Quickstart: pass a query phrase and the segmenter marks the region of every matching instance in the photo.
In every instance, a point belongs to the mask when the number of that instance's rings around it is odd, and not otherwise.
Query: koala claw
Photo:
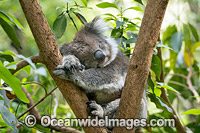
[[[104,111],[102,107],[94,101],[89,101],[85,104],[87,104],[88,112],[90,115],[94,116],[98,116],[99,118],[103,118],[104,114]]]
[[[83,65],[78,61],[74,62],[75,61],[65,60],[65,63],[63,65],[65,69],[70,71],[73,72],[79,70],[81,71],[85,69],[85,66]]]
[[[67,75],[66,77],[66,72],[63,66],[62,65],[58,65],[54,71],[53,72],[54,75],[59,77],[63,79],[66,79]]]

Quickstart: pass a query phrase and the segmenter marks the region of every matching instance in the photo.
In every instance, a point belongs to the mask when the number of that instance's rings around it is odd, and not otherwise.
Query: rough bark
[[[66,81],[67,80],[62,80],[57,77],[54,76],[52,72],[58,64],[61,64],[61,60],[62,58],[58,49],[58,46],[53,35],[46,19],[42,11],[42,9],[38,1],[39,0],[19,0],[24,13],[29,25],[36,42],[39,49],[39,55],[41,60],[46,66],[52,77],[56,83],[60,90],[62,94],[68,103],[75,114],[77,118],[87,118],[86,105],[87,104],[85,104],[88,100],[85,94],[76,86],[70,82]],[[83,129],[87,132],[106,132],[106,129],[102,128],[94,128],[90,127],[92,128],[85,128]]]
[[[118,112],[117,117],[120,118],[137,118],[137,116],[139,109],[139,104],[140,106],[142,96],[145,86],[146,85],[152,58],[154,48],[158,37],[165,12],[168,2],[168,0],[148,0],[142,21],[142,22],[139,34],[137,39],[136,44],[130,63],[128,71],[124,88],[122,92],[122,95]],[[127,132],[133,132],[136,130],[135,129],[126,131],[126,128],[114,128],[114,132],[120,132],[118,133]]]

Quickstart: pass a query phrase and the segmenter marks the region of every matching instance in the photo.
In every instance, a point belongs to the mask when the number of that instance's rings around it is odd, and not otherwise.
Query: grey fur
[[[91,22],[85,25],[75,36],[73,42],[64,44],[60,47],[60,51],[63,56],[63,61],[62,65],[58,65],[54,72],[54,74],[64,79],[69,80],[73,82],[84,90],[88,97],[90,101],[87,103],[89,108],[93,108],[90,110],[90,114],[99,116],[101,118],[107,115],[111,118],[115,117],[117,109],[119,105],[121,91],[124,85],[125,80],[127,71],[128,70],[129,60],[127,56],[123,55],[123,52],[118,49],[117,45],[113,39],[105,36],[103,33],[107,28],[104,22],[97,17]],[[144,93],[140,108],[140,111],[138,115],[139,118],[147,118],[147,101],[145,91]],[[105,60],[95,60],[94,53],[99,49],[105,56]]]

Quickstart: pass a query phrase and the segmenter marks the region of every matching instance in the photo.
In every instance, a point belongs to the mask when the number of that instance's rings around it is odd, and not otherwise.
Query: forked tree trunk
[[[123,91],[119,109],[118,118],[136,118],[138,113],[140,103],[144,89],[147,79],[151,62],[153,52],[160,30],[161,25],[168,2],[168,0],[148,0],[147,6],[145,11],[144,16],[138,38],[136,42],[136,46],[131,60],[129,68],[125,86]],[[39,54],[40,58],[46,66],[52,77],[55,81],[61,92],[75,114],[77,118],[87,118],[86,107],[87,98],[85,94],[76,86],[70,82],[55,77],[52,73],[56,66],[61,63],[62,58],[58,49],[58,46],[46,20],[38,0],[19,0],[24,13],[32,32],[39,49],[40,53]],[[94,133],[99,132],[106,132],[106,128],[84,128],[85,132],[89,132]],[[115,128],[113,132],[128,132],[123,128]],[[134,130],[129,131],[133,132]]]

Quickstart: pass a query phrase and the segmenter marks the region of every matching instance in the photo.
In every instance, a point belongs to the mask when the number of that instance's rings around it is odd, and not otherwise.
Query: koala
[[[98,17],[95,17],[92,22],[88,23],[78,32],[76,34],[72,42],[68,43],[64,43],[60,48],[60,51],[63,57],[62,64],[57,66],[53,73],[60,78],[68,80],[72,82],[83,89],[87,96],[89,100],[86,104],[87,104],[89,115],[94,116],[98,116],[99,118],[103,118],[106,116],[113,119],[116,115],[120,100],[121,92],[124,85],[129,63],[129,58],[123,54],[123,51],[119,49],[117,44],[114,39],[104,35],[104,32],[108,30],[106,26],[105,22]],[[145,92],[144,92],[139,111],[138,118],[147,118],[147,100]]]

